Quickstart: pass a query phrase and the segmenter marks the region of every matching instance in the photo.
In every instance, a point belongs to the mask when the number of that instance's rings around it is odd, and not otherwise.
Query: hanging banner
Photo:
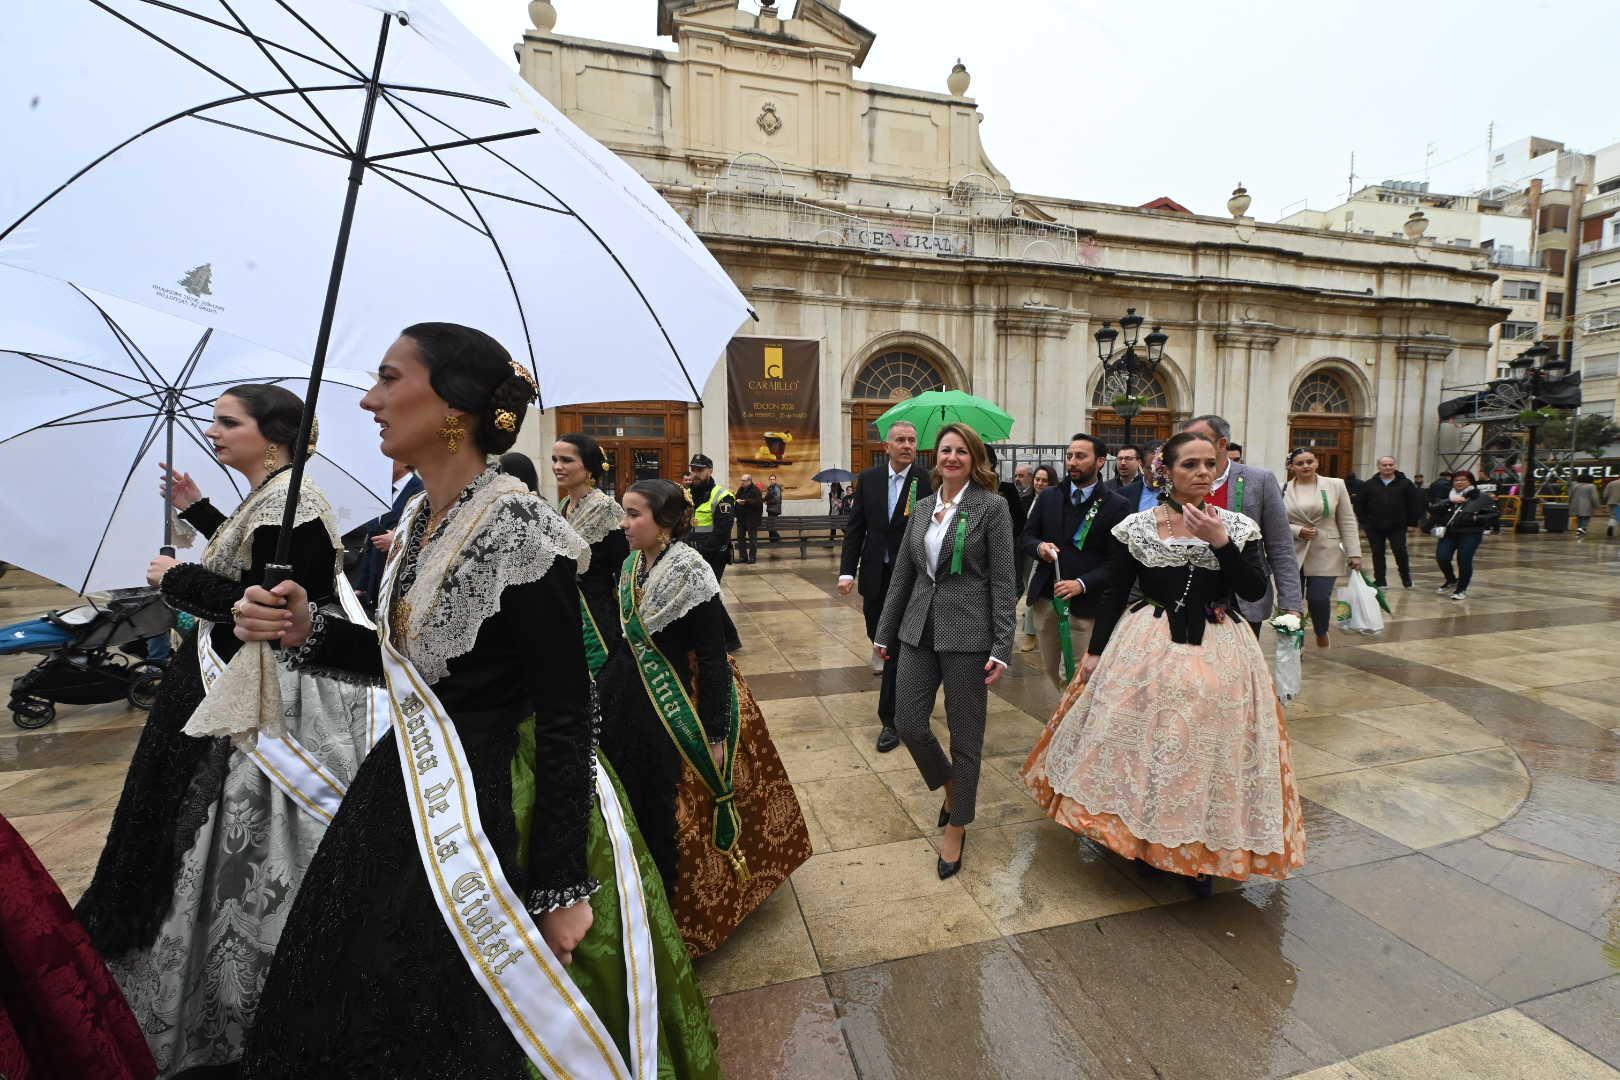
[[[774,473],[787,499],[825,498],[824,488],[809,478],[821,469],[819,389],[819,341],[761,338],[733,338],[727,352],[729,412],[729,469],[723,480],[734,490],[746,473],[763,488]]]

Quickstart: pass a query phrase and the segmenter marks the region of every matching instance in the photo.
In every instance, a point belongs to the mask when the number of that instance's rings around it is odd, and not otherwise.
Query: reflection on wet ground
[[[1546,535],[1488,542],[1466,604],[1433,594],[1421,550],[1417,590],[1390,593],[1394,614],[1385,633],[1306,653],[1306,689],[1288,713],[1309,838],[1307,867],[1287,883],[1224,884],[1210,900],[1191,901],[1178,879],[1140,873],[1042,818],[1016,776],[1056,697],[1024,653],[993,694],[979,811],[961,875],[941,883],[933,871],[936,805],[903,752],[876,754],[876,689],[857,598],[837,597],[832,555],[785,553],[727,572],[727,600],[747,646],[737,657],[757,694],[808,818],[816,855],[698,972],[711,995],[728,1077],[1022,1077],[1219,1078],[1620,1077],[1620,542]],[[118,707],[67,708],[49,729],[0,735],[0,809],[24,832],[72,898],[82,889],[102,841],[140,718]],[[0,623],[68,602],[38,580],[16,572],[0,580]],[[27,665],[0,659],[0,678]]]

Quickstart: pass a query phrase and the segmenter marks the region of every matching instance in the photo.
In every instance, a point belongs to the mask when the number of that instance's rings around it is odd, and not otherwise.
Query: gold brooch
[[[517,431],[518,421],[517,415],[512,411],[504,409],[499,409],[495,411],[494,424],[499,430],[510,433]]]

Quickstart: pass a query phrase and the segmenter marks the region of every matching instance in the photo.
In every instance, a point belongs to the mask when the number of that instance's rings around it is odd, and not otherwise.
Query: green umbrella
[[[890,408],[874,422],[882,438],[887,439],[890,427],[896,422],[904,421],[916,426],[919,448],[930,449],[936,444],[940,429],[949,423],[960,422],[972,427],[986,443],[1006,440],[1010,435],[1014,421],[1012,416],[991,401],[956,390],[934,390],[919,394]]]

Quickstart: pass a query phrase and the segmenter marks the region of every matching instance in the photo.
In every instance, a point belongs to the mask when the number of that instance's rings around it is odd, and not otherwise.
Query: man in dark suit
[[[933,491],[927,471],[916,464],[917,432],[913,425],[899,421],[890,427],[886,444],[887,460],[862,472],[857,479],[857,491],[845,531],[838,588],[841,595],[847,595],[859,585],[868,637],[875,641],[878,622],[912,505]],[[875,745],[879,752],[889,752],[900,744],[895,728],[895,669],[899,650],[894,650],[883,664],[878,714],[883,727]]]
[[[396,462],[393,466],[393,474],[391,490],[394,497],[390,510],[360,527],[365,537],[365,544],[351,582],[367,610],[374,610],[387,554],[392,546],[393,532],[407,503],[424,488],[419,476],[408,466]]]
[[[1085,655],[1095,618],[1104,597],[1108,562],[1115,542],[1111,529],[1136,509],[1117,491],[1109,491],[1099,480],[1100,467],[1107,457],[1107,447],[1100,439],[1079,432],[1071,438],[1065,456],[1067,482],[1044,490],[1034,503],[1020,542],[1023,552],[1039,560],[1031,577],[1027,599],[1035,615],[1036,631],[1043,662],[1050,680],[1060,691],[1064,689],[1060,627],[1053,601],[1056,596],[1068,601],[1071,644],[1076,662]]]
[[[1115,451],[1116,476],[1104,482],[1104,489],[1122,494],[1133,511],[1137,509],[1142,497],[1143,485],[1142,471],[1143,455],[1141,447],[1134,444],[1125,444]]]

